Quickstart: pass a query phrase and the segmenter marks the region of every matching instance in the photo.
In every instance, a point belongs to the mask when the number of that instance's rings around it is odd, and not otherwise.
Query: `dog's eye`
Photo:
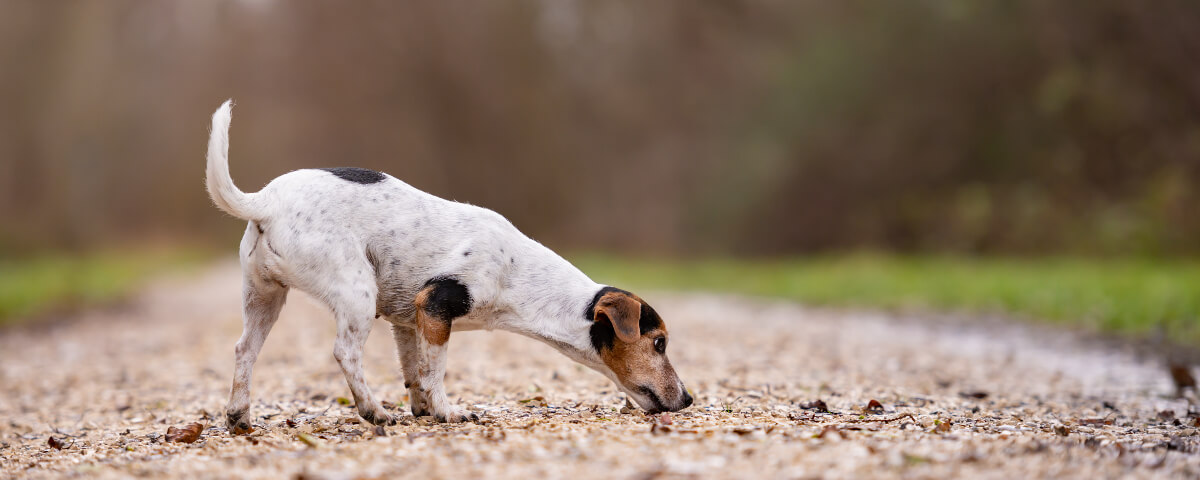
[[[666,341],[665,337],[660,337],[654,340],[654,349],[659,353],[665,353],[666,345]]]

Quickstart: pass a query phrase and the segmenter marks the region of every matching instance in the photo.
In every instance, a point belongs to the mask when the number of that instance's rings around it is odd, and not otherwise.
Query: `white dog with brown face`
[[[443,387],[447,342],[452,331],[501,329],[541,340],[576,361],[607,376],[642,408],[651,411],[677,411],[693,403],[665,354],[667,330],[656,312],[635,294],[596,283],[551,250],[522,234],[505,218],[491,210],[434,197],[386,174],[358,168],[311,169],[294,171],[278,177],[257,193],[243,193],[233,183],[228,168],[228,131],[231,119],[231,102],[227,101],[213,115],[207,158],[207,188],[215,204],[229,214],[249,221],[239,251],[244,278],[243,297],[244,332],[236,345],[236,366],[226,417],[231,432],[240,433],[251,431],[249,386],[254,362],[280,311],[290,287],[301,290],[324,302],[336,317],[337,334],[333,355],[344,373],[362,419],[374,424],[394,424],[396,419],[385,411],[364,380],[361,354],[374,319],[381,316],[391,323],[414,416],[432,415],[440,422],[463,422],[479,417],[450,403]]]

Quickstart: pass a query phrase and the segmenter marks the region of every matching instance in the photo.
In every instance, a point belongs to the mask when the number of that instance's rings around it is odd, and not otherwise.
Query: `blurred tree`
[[[662,2],[539,0],[507,3],[122,0],[103,3],[18,0],[0,4],[0,253],[90,246],[149,237],[232,244],[240,228],[208,205],[202,182],[207,115],[227,96],[238,100],[231,150],[234,177],[250,191],[289,169],[343,165],[383,169],[433,194],[492,207],[550,246],[687,253],[783,253],[868,247],[911,251],[1195,254],[1200,250],[1200,63],[1200,3],[1168,0],[1150,8],[1129,0],[848,1],[720,0]]]

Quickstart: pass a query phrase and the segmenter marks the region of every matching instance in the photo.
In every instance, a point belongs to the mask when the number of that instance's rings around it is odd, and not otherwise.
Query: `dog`
[[[647,412],[679,411],[694,402],[667,358],[668,330],[659,315],[643,299],[627,291],[596,283],[553,251],[521,233],[503,216],[484,208],[437,198],[387,174],[360,168],[303,169],[284,174],[253,194],[237,189],[228,170],[228,143],[232,101],[225,101],[213,115],[207,154],[206,187],[216,207],[248,223],[238,251],[243,275],[243,332],[235,347],[235,371],[225,419],[233,434],[250,433],[250,383],[253,365],[292,287],[325,303],[335,317],[337,333],[333,355],[344,374],[361,418],[374,425],[394,425],[397,419],[385,410],[364,379],[361,356],[374,319],[382,317],[391,324],[414,417],[431,415],[439,422],[476,421],[479,416],[449,402],[444,387],[447,345],[451,332],[482,329],[507,331],[540,340],[579,363],[603,374]]]

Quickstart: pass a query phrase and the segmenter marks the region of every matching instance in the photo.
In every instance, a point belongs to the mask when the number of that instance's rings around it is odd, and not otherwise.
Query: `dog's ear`
[[[640,328],[641,306],[640,302],[629,295],[621,292],[610,292],[603,295],[596,304],[594,315],[594,321],[607,321],[611,322],[617,337],[623,342],[634,342],[640,338]]]

